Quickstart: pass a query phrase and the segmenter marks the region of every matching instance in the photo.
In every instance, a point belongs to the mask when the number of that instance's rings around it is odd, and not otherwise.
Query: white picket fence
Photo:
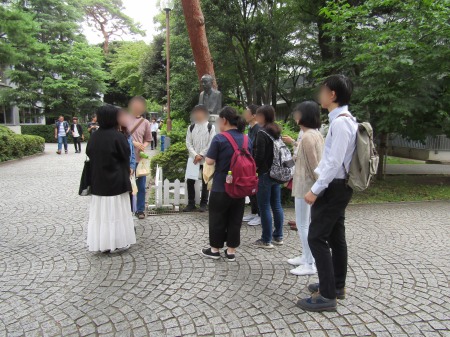
[[[180,182],[178,179],[171,183],[168,179],[163,180],[163,170],[158,165],[156,171],[154,190],[155,189],[155,205],[149,205],[149,209],[160,208],[170,208],[174,210],[179,210],[179,205],[187,205],[188,201],[187,191],[187,187],[185,182]],[[196,197],[196,205],[200,202],[201,189],[202,187],[201,180],[198,180],[195,185]]]

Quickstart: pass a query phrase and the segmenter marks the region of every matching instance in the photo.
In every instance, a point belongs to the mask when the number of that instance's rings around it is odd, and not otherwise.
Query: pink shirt
[[[132,135],[132,140],[141,143],[147,142],[149,143],[152,141],[151,126],[149,121],[148,120],[144,120],[134,132]],[[139,153],[142,151],[134,146],[136,161],[137,162],[141,160]],[[140,118],[137,118],[133,124],[130,128],[132,131],[136,124],[140,122]]]

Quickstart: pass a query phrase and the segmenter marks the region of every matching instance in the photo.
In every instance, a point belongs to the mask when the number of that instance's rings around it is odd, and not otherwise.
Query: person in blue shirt
[[[323,83],[320,90],[320,100],[321,106],[329,111],[329,120],[330,124],[321,161],[315,171],[319,177],[305,196],[305,202],[311,206],[311,221],[308,236],[308,242],[318,269],[319,283],[309,285],[308,288],[313,296],[298,301],[297,306],[307,311],[335,311],[337,307],[337,299],[345,299],[345,286],[347,270],[347,247],[345,233],[345,211],[354,191],[346,184],[351,160],[356,147],[356,137],[358,124],[347,108],[354,88],[352,82],[345,75],[334,75],[327,78]]]
[[[208,258],[217,259],[221,258],[220,251],[226,242],[227,248],[224,253],[227,261],[235,261],[236,248],[240,246],[240,232],[245,204],[245,198],[234,199],[229,196],[225,191],[226,178],[231,165],[231,160],[234,154],[234,150],[231,144],[223,134],[217,134],[212,140],[208,151],[206,155],[206,163],[209,165],[215,165],[215,169],[209,202],[209,231],[210,247],[201,250],[201,255]],[[230,134],[240,148],[243,144],[245,135],[243,134],[245,127],[245,122],[232,107],[224,107],[219,114],[219,118],[217,122],[221,132]],[[248,148],[251,153],[252,145],[250,138],[248,141]]]

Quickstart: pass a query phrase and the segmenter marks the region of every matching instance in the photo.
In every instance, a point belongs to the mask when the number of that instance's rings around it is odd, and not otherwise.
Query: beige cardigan
[[[321,159],[324,146],[324,140],[319,130],[309,129],[303,134],[302,139],[298,142],[296,147],[294,147],[295,167],[292,189],[292,196],[298,198],[303,198],[313,185],[318,178],[314,171],[317,167]]]

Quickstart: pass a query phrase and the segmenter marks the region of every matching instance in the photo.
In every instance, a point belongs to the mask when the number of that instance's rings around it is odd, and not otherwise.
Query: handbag
[[[136,177],[142,177],[150,175],[150,160],[145,158],[141,158],[141,159],[137,166],[136,171]]]
[[[135,195],[138,193],[138,186],[137,188],[136,180],[134,176],[130,176],[130,179],[132,190],[131,194],[134,196]]]
[[[88,157],[86,157],[86,159],[84,163],[84,166],[81,177],[79,189],[79,195],[82,196],[87,196],[91,194],[91,168],[90,161]]]

